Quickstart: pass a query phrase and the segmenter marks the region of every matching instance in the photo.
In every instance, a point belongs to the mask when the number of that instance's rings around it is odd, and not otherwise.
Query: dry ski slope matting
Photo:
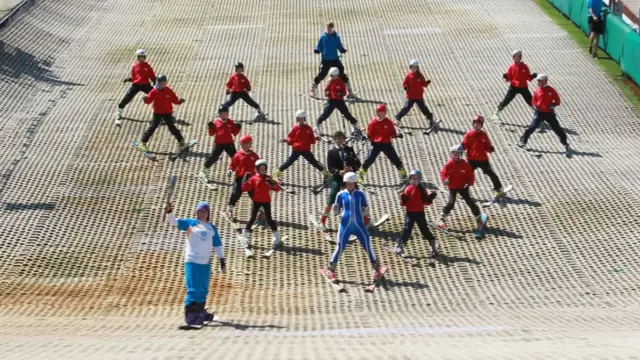
[[[45,1],[0,35],[0,140],[0,220],[0,352],[3,358],[101,357],[118,358],[201,356],[223,358],[426,358],[431,353],[443,358],[606,358],[640,353],[638,287],[640,209],[638,148],[640,125],[629,104],[588,56],[530,1],[510,0],[488,7],[473,0],[421,1],[285,1]],[[213,167],[217,190],[209,190],[194,175],[211,149],[213,139],[206,136],[206,122],[224,98],[223,86],[236,61],[243,61],[255,96],[271,120],[244,126],[241,133],[252,133],[258,154],[268,160],[272,170],[288,156],[289,148],[279,141],[290,129],[296,109],[305,108],[313,121],[323,106],[299,94],[307,91],[319,63],[312,49],[327,20],[334,20],[349,52],[342,58],[362,101],[349,105],[363,127],[379,102],[387,103],[393,115],[403,104],[402,80],[410,60],[418,57],[431,84],[425,98],[443,128],[428,136],[421,134],[426,124],[416,108],[403,122],[414,133],[394,142],[408,169],[419,168],[432,185],[453,144],[457,144],[477,113],[489,115],[507,90],[502,78],[514,48],[521,48],[532,71],[545,72],[564,100],[557,113],[577,153],[568,160],[553,132],[535,133],[529,143],[535,156],[512,147],[531,118],[531,111],[519,97],[503,113],[506,126],[485,125],[497,150],[490,160],[505,184],[514,185],[505,207],[493,206],[485,210],[490,215],[488,236],[480,242],[473,238],[473,218],[460,200],[449,221],[454,236],[439,235],[445,260],[435,268],[426,267],[427,245],[416,232],[407,249],[423,266],[413,268],[380,246],[401,229],[403,214],[397,203],[395,170],[382,155],[368,173],[371,209],[374,220],[388,212],[390,219],[373,237],[374,251],[390,269],[385,284],[371,295],[363,291],[372,274],[363,251],[355,242],[345,252],[337,269],[349,292],[337,294],[316,271],[327,262],[334,248],[308,226],[307,215],[321,210],[326,194],[312,196],[311,186],[321,182],[321,175],[301,160],[285,173],[283,180],[296,194],[274,194],[274,212],[282,235],[288,235],[287,250],[266,259],[244,260],[241,244],[216,210],[213,215],[225,244],[229,273],[220,275],[215,261],[208,304],[220,319],[200,332],[181,333],[183,291],[183,236],[166,224],[161,211],[169,174],[179,175],[173,202],[178,216],[192,216],[195,203],[203,199],[222,209],[230,192],[226,157]],[[162,126],[149,144],[159,159],[153,163],[128,145],[147,128],[151,113],[138,96],[125,110],[122,128],[114,127],[114,110],[127,85],[123,83],[137,48],[145,48],[156,71],[167,74],[174,90],[188,102],[175,111],[180,129],[200,142],[185,160],[168,161],[178,144]],[[492,196],[489,179],[479,172],[472,194],[480,202]],[[253,234],[258,255],[269,247],[270,231],[259,229]],[[239,102],[231,110],[233,120],[250,120],[254,111]],[[426,214],[433,221],[446,200],[440,195]],[[327,123],[326,132],[347,128],[336,114]],[[237,211],[245,221],[250,204],[245,195]],[[329,145],[323,142],[313,149],[324,162]]]

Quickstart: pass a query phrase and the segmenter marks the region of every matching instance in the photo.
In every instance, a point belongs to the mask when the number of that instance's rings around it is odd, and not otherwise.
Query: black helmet
[[[166,82],[168,81],[166,75],[162,74],[159,74],[157,78],[157,82]]]
[[[240,62],[237,62],[235,65],[235,69],[241,68],[244,69],[244,64]]]
[[[229,111],[229,107],[223,104],[224,105],[220,105],[218,109],[218,114],[224,113],[228,113]]]

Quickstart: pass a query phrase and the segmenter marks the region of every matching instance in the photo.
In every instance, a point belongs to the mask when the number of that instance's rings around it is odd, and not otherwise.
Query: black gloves
[[[180,98],[179,101],[180,105],[181,104],[185,103],[186,100],[184,98]]]
[[[221,272],[225,273],[226,271],[226,263],[225,258],[220,258],[219,260],[220,264],[220,268]]]
[[[213,121],[209,121],[208,123],[207,121],[207,127],[209,128],[213,128],[214,124]]]
[[[508,79],[508,76],[505,72],[503,75],[503,79],[506,80]]]
[[[314,49],[314,53],[316,54],[320,54],[322,52],[320,50],[316,49]]]

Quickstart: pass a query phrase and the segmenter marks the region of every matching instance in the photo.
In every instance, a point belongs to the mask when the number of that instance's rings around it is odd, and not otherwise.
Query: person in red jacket
[[[326,86],[325,85],[324,93],[327,100],[323,113],[317,118],[315,128],[317,138],[322,136],[321,126],[324,121],[329,118],[332,113],[336,109],[349,121],[353,128],[353,136],[358,139],[361,139],[362,135],[361,130],[359,129],[357,120],[351,113],[344,99],[347,90],[344,82],[340,77],[340,70],[336,67],[334,67],[329,70],[330,80]]]
[[[198,175],[208,182],[210,169],[219,159],[220,155],[224,152],[231,158],[237,153],[234,143],[234,137],[238,135],[241,129],[241,124],[237,124],[233,120],[229,118],[229,108],[224,105],[221,105],[218,110],[219,117],[214,120],[207,123],[208,131],[208,135],[215,137],[213,150],[211,154],[206,160],[203,167]]]
[[[489,177],[493,185],[494,195],[496,200],[504,196],[503,188],[501,182],[489,163],[488,154],[494,152],[495,150],[487,134],[483,129],[484,117],[478,114],[473,121],[473,129],[469,130],[464,136],[461,143],[462,149],[467,151],[467,160],[469,164],[474,171],[478,168],[482,169],[483,173]]]
[[[180,131],[175,124],[175,120],[173,116],[173,105],[179,105],[184,103],[186,99],[179,98],[175,93],[168,85],[167,76],[160,74],[157,79],[157,83],[153,89],[148,94],[143,97],[144,104],[152,104],[153,112],[153,119],[148,129],[144,132],[142,137],[138,146],[139,150],[144,152],[148,151],[147,143],[155,132],[163,121],[170,132],[176,139],[179,143],[180,151],[186,150],[187,145]]]
[[[429,229],[424,208],[432,204],[437,195],[435,192],[428,193],[421,181],[421,172],[418,170],[413,170],[409,175],[410,182],[405,188],[400,197],[400,205],[406,209],[403,233],[397,243],[395,250],[399,255],[404,256],[404,247],[408,242],[415,224],[417,224],[423,238],[427,240],[431,248],[431,252],[429,262],[433,263],[438,256],[436,239]]]
[[[230,221],[235,221],[234,213],[234,209],[243,192],[242,187],[243,178],[246,176],[253,176],[255,173],[255,164],[259,157],[251,148],[252,146],[252,137],[247,134],[240,137],[239,141],[241,148],[232,158],[228,169],[228,176],[232,176],[235,175],[235,180],[228,204],[228,209],[225,214]]]
[[[531,122],[529,127],[525,131],[518,143],[518,147],[525,148],[529,138],[542,123],[546,121],[559,138],[561,143],[565,148],[566,156],[570,157],[572,152],[567,140],[567,136],[565,131],[560,125],[555,113],[555,108],[560,105],[560,98],[555,89],[548,85],[548,76],[544,74],[540,74],[536,79],[538,86],[534,93],[532,103],[534,110],[534,117]]]
[[[296,118],[297,124],[294,125],[288,135],[283,141],[292,147],[292,151],[288,159],[278,168],[273,177],[276,182],[282,176],[284,171],[290,167],[301,155],[310,164],[322,173],[326,181],[331,176],[325,167],[315,157],[311,150],[311,146],[316,143],[316,137],[314,134],[313,130],[306,122],[306,113],[303,109],[296,112]]]
[[[230,76],[226,84],[226,93],[230,98],[223,104],[229,108],[239,99],[241,99],[247,104],[257,110],[256,118],[264,118],[266,115],[261,109],[260,105],[248,94],[252,90],[250,80],[244,75],[244,67],[243,63],[239,62],[235,64],[235,73]]]
[[[123,80],[124,83],[131,82],[132,84],[127,91],[118,105],[116,113],[116,121],[115,119],[116,126],[121,126],[122,111],[129,102],[141,91],[147,94],[153,89],[152,84],[155,84],[156,78],[154,71],[150,64],[146,60],[146,52],[142,49],[138,49],[136,52],[137,61],[134,62],[131,67],[130,76]]]
[[[402,85],[406,93],[407,101],[401,110],[397,113],[395,123],[399,126],[402,118],[413,108],[414,104],[417,104],[419,109],[429,122],[429,128],[433,127],[435,123],[433,116],[426,104],[423,97],[425,88],[428,87],[431,81],[426,79],[419,69],[419,61],[414,59],[409,63],[409,71],[406,75]]]
[[[516,95],[520,94],[527,104],[527,105],[532,106],[532,96],[528,88],[528,82],[536,78],[537,74],[535,73],[530,73],[529,67],[522,60],[522,50],[515,50],[512,54],[513,61],[514,63],[510,65],[503,77],[504,81],[509,83],[509,88],[504,98],[492,115],[492,120],[501,122],[499,114],[515,97]]]
[[[274,249],[280,249],[284,246],[279,235],[277,226],[272,217],[271,206],[271,200],[270,191],[279,192],[281,188],[278,182],[273,180],[267,173],[267,164],[266,160],[260,159],[255,162],[256,173],[251,176],[248,174],[244,176],[242,187],[243,191],[247,192],[252,200],[252,207],[250,219],[243,230],[243,235],[245,238],[245,247],[251,250],[251,229],[258,216],[259,209],[263,209],[266,221],[273,233],[273,243],[272,245]]]
[[[371,150],[368,155],[358,173],[358,183],[362,184],[369,168],[370,168],[380,153],[384,153],[385,155],[398,170],[402,185],[407,181],[407,174],[402,162],[392,144],[392,140],[397,137],[394,124],[387,116],[387,107],[383,104],[379,104],[376,109],[377,114],[373,117],[368,126],[367,131],[367,136],[372,146]]]
[[[475,179],[474,171],[471,167],[461,156],[462,150],[460,145],[456,145],[451,148],[451,158],[444,166],[440,173],[440,178],[444,185],[448,187],[449,193],[449,197],[448,202],[443,209],[438,227],[441,229],[446,229],[446,219],[455,206],[458,194],[463,198],[475,217],[478,223],[478,227],[482,226],[480,218],[481,213],[479,208],[471,197],[469,188],[474,185]]]

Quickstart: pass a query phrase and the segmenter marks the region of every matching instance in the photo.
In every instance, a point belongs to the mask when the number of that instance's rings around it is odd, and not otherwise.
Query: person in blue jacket
[[[210,207],[207,202],[201,201],[196,206],[196,219],[190,218],[177,219],[172,212],[172,204],[168,202],[166,208],[167,220],[171,226],[175,226],[178,230],[186,232],[187,238],[185,245],[185,280],[187,291],[184,307],[185,319],[186,324],[185,329],[199,329],[207,322],[211,322],[214,317],[214,313],[208,313],[205,307],[211,270],[210,265],[211,252],[214,248],[220,263],[221,272],[226,272],[226,264],[222,248],[221,240],[216,226],[210,223]]]
[[[321,64],[317,75],[313,80],[309,94],[312,97],[316,98],[316,90],[319,83],[325,79],[330,69],[334,67],[338,68],[340,77],[346,85],[347,89],[347,98],[352,98],[354,94],[348,77],[344,71],[344,67],[340,60],[340,54],[344,54],[348,51],[343,45],[340,36],[335,30],[335,26],[333,22],[329,22],[326,26],[326,32],[321,35],[315,48],[313,53],[321,55]]]

